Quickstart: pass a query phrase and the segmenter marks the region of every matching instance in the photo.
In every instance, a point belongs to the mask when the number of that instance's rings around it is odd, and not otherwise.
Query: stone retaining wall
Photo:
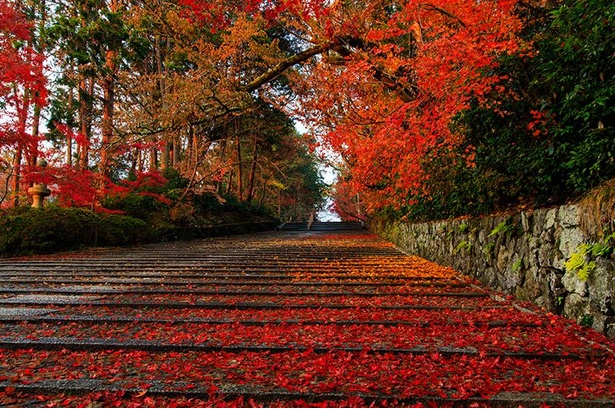
[[[556,208],[536,210],[509,216],[497,216],[472,219],[413,224],[381,219],[371,219],[367,225],[371,231],[392,241],[405,251],[453,268],[503,292],[515,295],[517,299],[530,301],[552,312],[572,318],[611,337],[615,337],[615,256],[586,256],[587,263],[594,262],[595,267],[586,281],[580,279],[577,272],[567,270],[564,265],[583,243],[591,243],[583,234],[579,226],[580,207],[573,205]]]

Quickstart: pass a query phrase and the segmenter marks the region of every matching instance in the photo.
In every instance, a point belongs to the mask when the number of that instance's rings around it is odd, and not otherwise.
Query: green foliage
[[[588,255],[592,255],[592,245],[588,244],[583,244],[578,247],[578,251],[571,254],[570,258],[564,263],[564,265],[567,271],[574,272],[581,281],[586,281],[596,268],[596,265],[594,261],[588,260]]]
[[[552,13],[554,18],[552,27],[558,35],[539,42],[541,71],[550,88],[555,92],[554,97],[550,102],[551,111],[557,115],[557,125],[553,130],[553,135],[560,143],[560,149],[565,151],[567,161],[565,166],[569,176],[569,182],[576,191],[585,191],[615,172],[615,60],[613,53],[615,41],[615,5],[611,0],[591,0],[587,1],[568,1]]]
[[[605,258],[609,256],[613,251],[613,247],[612,247],[605,242],[603,243],[597,243],[591,246],[591,255],[594,257],[601,257]]]
[[[134,244],[152,241],[155,237],[155,233],[146,223],[141,220],[125,216],[102,214],[96,214],[88,210],[77,208],[61,208],[50,206],[44,209],[21,208],[13,209],[0,213],[0,223],[3,227],[0,231],[0,256],[6,256],[26,254],[46,253],[77,249],[88,246],[112,246]]]
[[[491,237],[502,233],[504,234],[511,235],[515,228],[515,226],[511,224],[509,220],[505,220],[500,223],[492,230],[488,236],[489,237]]]
[[[468,231],[469,227],[467,224],[463,223],[461,224],[460,224],[458,228],[460,233],[464,234],[465,233]]]
[[[488,256],[491,256],[493,253],[495,247],[495,243],[491,242],[488,242],[483,248],[483,253]]]
[[[607,258],[613,253],[614,249],[610,244],[611,236],[607,236],[604,241],[592,244],[584,243],[577,247],[577,251],[571,254],[569,258],[564,264],[566,270],[577,274],[580,280],[585,281],[587,280],[596,268],[596,264],[594,260],[598,257]]]
[[[169,206],[150,196],[145,196],[137,194],[129,194],[122,197],[117,196],[113,197],[109,197],[105,203],[105,207],[110,210],[120,212],[127,216],[147,221],[149,221],[152,215],[156,213],[163,213],[168,212]]]
[[[592,327],[594,321],[594,317],[591,315],[587,314],[580,318],[579,324],[586,327]]]
[[[462,251],[466,251],[471,249],[473,245],[469,242],[467,241],[463,241],[459,243],[454,250],[454,254],[457,254]]]
[[[519,258],[512,266],[512,271],[516,273],[520,271],[523,267],[523,259]]]
[[[406,212],[412,220],[429,220],[467,215],[478,215],[515,208],[561,204],[585,193],[600,183],[615,176],[615,58],[612,53],[615,46],[615,3],[610,0],[590,0],[586,1],[564,0],[554,9],[519,5],[519,14],[525,21],[524,36],[535,44],[536,54],[506,55],[490,73],[504,78],[500,88],[471,102],[470,108],[461,114],[451,126],[463,139],[458,146],[435,146],[426,156],[422,165],[427,176],[421,192],[410,198],[414,203]]]

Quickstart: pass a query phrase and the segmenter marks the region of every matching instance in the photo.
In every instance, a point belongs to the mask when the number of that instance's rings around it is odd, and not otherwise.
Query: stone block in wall
[[[615,338],[615,322],[609,322],[605,324],[604,334],[611,338]]]
[[[541,284],[533,274],[527,274],[524,281],[523,286],[517,287],[515,290],[515,295],[517,299],[525,301],[531,301],[533,302],[537,299],[543,295],[543,289]]]
[[[539,238],[537,243],[536,256],[537,266],[539,269],[546,268],[554,268],[563,269],[563,256],[557,247],[555,242],[546,240]],[[558,263],[557,260],[561,260]]]
[[[615,296],[615,276],[612,271],[615,271],[615,262],[601,258],[596,259],[596,268],[587,280],[590,306],[592,309],[608,315],[615,315],[615,309],[613,303]]]
[[[575,272],[566,271],[563,277],[562,281],[563,287],[570,293],[575,293],[583,297],[587,297],[588,289],[587,282],[580,279]]]
[[[540,298],[536,301],[536,304],[547,309],[549,311],[554,313],[561,314],[564,306],[565,298],[567,293],[562,283],[563,271],[553,268],[541,269],[539,281],[543,284],[543,293]]]
[[[540,268],[539,254],[540,254],[540,239],[534,236],[530,236],[527,240],[527,246],[528,246],[526,262],[529,269],[536,269]]]
[[[558,208],[558,214],[559,222],[563,228],[575,228],[579,226],[580,219],[579,216],[579,207],[575,205],[569,205],[563,206]]]
[[[550,209],[546,209],[545,212],[544,225],[543,230],[547,230],[556,227],[558,221],[558,217],[559,209],[557,208],[552,208]]]
[[[592,328],[597,331],[604,334],[609,335],[609,332],[614,330],[615,321],[615,317],[595,312],[592,312],[591,315],[590,322],[584,323],[587,325],[591,325]],[[615,333],[612,335],[611,336],[615,335]]]
[[[531,234],[533,226],[533,212],[522,212],[520,215],[521,227],[524,234]]]
[[[564,263],[570,256],[572,254],[578,251],[580,245],[584,243],[586,240],[579,228],[575,227],[573,228],[562,228],[558,235],[559,237],[559,244],[558,249],[560,254],[553,262],[554,266],[558,268],[563,268]]]
[[[506,271],[509,264],[512,251],[513,250],[509,250],[506,246],[499,246],[499,248],[497,254],[497,260],[496,265],[498,270],[503,272]]]
[[[570,293],[566,298],[564,303],[563,314],[565,317],[574,319],[579,322],[584,318],[582,317],[590,316],[589,305],[588,298],[582,296],[577,293]]]

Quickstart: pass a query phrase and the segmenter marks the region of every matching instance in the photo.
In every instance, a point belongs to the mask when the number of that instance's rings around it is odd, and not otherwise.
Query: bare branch
[[[273,80],[293,66],[303,62],[314,56],[332,49],[335,45],[335,43],[330,41],[312,47],[289,58],[279,63],[266,72],[259,76],[249,83],[241,87],[240,86],[240,91],[250,92],[257,89],[261,86]]]

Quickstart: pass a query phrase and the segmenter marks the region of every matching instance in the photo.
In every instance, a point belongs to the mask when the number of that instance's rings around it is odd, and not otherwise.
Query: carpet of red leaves
[[[500,295],[496,297],[476,282],[452,270],[396,251],[392,245],[366,233],[343,234],[259,235],[246,238],[211,240],[183,245],[183,255],[195,265],[173,268],[183,258],[176,253],[178,244],[64,256],[0,261],[0,272],[4,278],[0,309],[50,308],[44,315],[0,315],[0,406],[92,407],[299,406],[353,407],[364,406],[491,406],[501,396],[545,396],[545,403],[571,407],[582,402],[615,403],[615,343],[589,329]],[[67,289],[65,294],[84,295],[71,302],[18,303],[16,288],[39,291]],[[135,273],[141,271],[139,256],[154,275],[169,280],[199,273],[198,285],[145,283]],[[226,263],[260,271],[226,274],[227,285],[206,283],[224,276],[218,259],[226,254],[234,254]],[[61,280],[36,279],[35,261],[44,265],[38,270],[71,273]],[[62,381],[66,385],[94,384],[91,391],[44,387],[51,381]],[[118,263],[116,271],[92,272],[91,263]],[[276,285],[245,284],[256,275],[264,281],[278,280]],[[32,283],[11,283],[11,277],[33,277]],[[127,279],[131,284],[120,284],[107,291],[115,278]],[[158,293],[139,292],[146,289],[171,290]],[[158,254],[159,271],[150,266]],[[130,256],[130,267],[117,261]],[[111,284],[100,286],[99,281],[108,278]],[[207,294],[189,291],[207,289]]]

